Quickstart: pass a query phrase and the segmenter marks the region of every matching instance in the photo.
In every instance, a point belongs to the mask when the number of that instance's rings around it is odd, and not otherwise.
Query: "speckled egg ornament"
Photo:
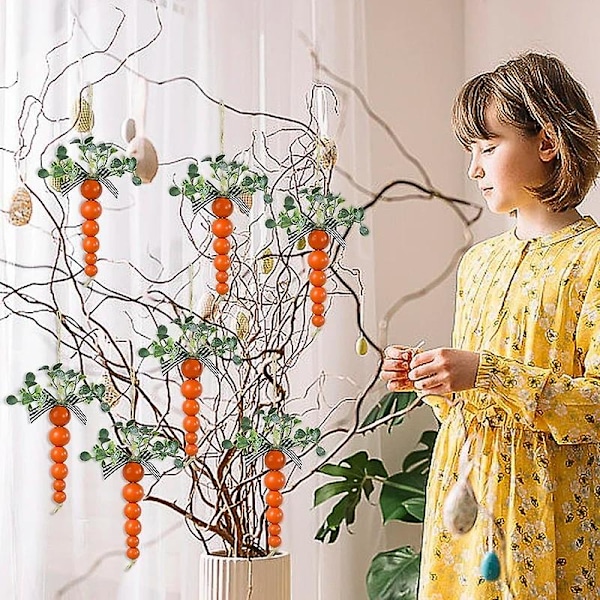
[[[17,226],[23,226],[29,223],[32,213],[32,204],[31,197],[28,191],[25,187],[18,187],[12,195],[9,211],[9,220],[12,225]]]
[[[443,521],[445,526],[452,534],[463,535],[469,532],[473,527],[476,521],[478,513],[478,504],[469,481],[465,478],[458,481],[452,488],[447,495],[443,505]]]
[[[331,170],[335,165],[337,161],[338,155],[337,147],[335,141],[326,137],[322,137],[317,140],[315,160],[318,167],[324,170]]]

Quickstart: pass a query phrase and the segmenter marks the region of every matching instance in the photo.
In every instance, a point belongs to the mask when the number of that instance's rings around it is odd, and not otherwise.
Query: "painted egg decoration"
[[[488,551],[484,556],[481,565],[480,569],[481,575],[486,581],[495,581],[499,579],[501,571],[500,562],[498,557],[496,553],[492,551]]]
[[[469,532],[473,527],[476,521],[478,513],[478,504],[471,486],[467,479],[461,479],[452,488],[447,495],[443,505],[442,515],[444,524],[449,531],[454,534],[463,535]]]
[[[338,154],[337,147],[335,141],[326,137],[322,137],[318,139],[316,147],[316,154],[315,159],[318,166],[325,170],[329,170],[333,168],[337,162]]]
[[[268,275],[274,270],[275,260],[270,249],[268,248],[263,251],[261,258],[262,260],[262,270],[263,274]]]
[[[244,340],[248,336],[249,332],[249,326],[250,324],[249,319],[245,312],[241,311],[237,313],[236,322],[236,335],[240,340]]]
[[[95,120],[94,114],[90,103],[86,99],[82,98],[76,100],[73,106],[72,112],[73,128],[80,133],[88,133],[92,131]]]
[[[123,121],[121,128],[121,137],[126,143],[130,143],[134,139],[136,135],[136,126],[134,118],[128,118]]]
[[[23,226],[29,223],[32,213],[32,202],[31,197],[27,189],[23,187],[18,187],[12,195],[9,211],[9,220],[12,225],[17,226]]]
[[[205,292],[201,297],[198,304],[198,313],[202,319],[207,320],[214,320],[215,312],[215,299],[214,295],[210,292]]]
[[[249,209],[251,209],[253,205],[253,196],[251,193],[247,192],[242,192],[239,197],[242,201],[248,208]]]
[[[367,354],[368,350],[368,344],[366,339],[362,336],[361,336],[357,339],[355,347],[356,353],[360,356],[364,356]]]
[[[135,174],[141,179],[142,183],[150,183],[154,178],[158,170],[158,158],[156,150],[150,140],[144,137],[134,137],[129,144],[127,150],[127,154],[132,157],[136,158],[137,163],[136,165]]]

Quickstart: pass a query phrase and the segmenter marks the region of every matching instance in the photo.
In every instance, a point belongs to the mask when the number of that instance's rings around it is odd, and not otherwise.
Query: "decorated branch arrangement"
[[[113,142],[98,142],[92,132],[103,120],[80,94],[73,118],[54,139],[43,139],[36,182],[15,191],[8,221],[14,226],[33,222],[56,242],[36,270],[37,284],[0,282],[0,296],[15,318],[29,319],[33,313],[42,333],[58,341],[66,360],[41,370],[49,381],[43,385],[28,371],[22,389],[6,398],[9,405],[24,404],[32,421],[47,412],[50,420],[52,498],[56,507],[66,503],[68,426],[72,414],[85,424],[82,404],[104,422],[99,430],[87,432],[88,447],[72,449],[90,469],[95,461],[106,478],[121,473],[126,557],[134,563],[140,556],[143,503],[154,502],[178,514],[208,553],[244,558],[272,556],[285,546],[285,496],[318,472],[337,479],[316,489],[315,505],[336,500],[329,515],[315,536],[320,542],[335,543],[343,527],[352,525],[361,498],[369,500],[378,485],[383,520],[420,521],[432,434],[422,437],[426,448],[406,458],[402,472],[391,476],[381,461],[362,452],[343,458],[341,454],[350,439],[382,427],[395,427],[418,403],[413,394],[390,394],[373,400],[377,369],[353,399],[352,418],[334,426],[345,399],[333,399],[327,415],[318,412],[318,381],[303,382],[302,360],[336,311],[344,307],[355,315],[356,354],[362,356],[382,350],[363,325],[363,293],[360,272],[345,260],[346,245],[358,245],[368,233],[367,213],[394,188],[453,203],[467,230],[476,219],[459,212],[470,207],[465,201],[443,195],[429,184],[397,179],[362,199],[358,188],[350,199],[336,189],[337,146],[316,121],[311,100],[305,122],[261,112],[269,124],[268,135],[256,136],[248,146],[193,159],[187,151],[158,170],[169,183],[156,193],[168,208],[169,241],[177,246],[177,264],[163,264],[158,257],[139,265],[128,255],[114,260],[122,271],[98,269],[100,217],[119,193],[133,198],[133,189],[150,180],[140,170],[144,156],[131,150],[130,121],[124,122],[128,152]],[[369,594],[381,600],[392,598],[390,583],[406,573],[402,563],[382,584],[377,562],[369,577]],[[179,497],[162,493],[166,474],[185,481]],[[95,93],[110,93],[111,78],[126,62],[115,71],[99,75]],[[415,554],[399,548],[389,562],[397,565],[400,554],[412,565],[414,583]],[[332,88],[317,84],[311,94],[330,94]],[[205,95],[217,108],[240,112]],[[278,156],[266,140],[277,140],[282,150]],[[75,218],[68,206],[76,201],[80,210]],[[114,198],[99,199],[106,188]],[[70,251],[80,245],[84,256]],[[136,198],[127,210],[136,211]]]

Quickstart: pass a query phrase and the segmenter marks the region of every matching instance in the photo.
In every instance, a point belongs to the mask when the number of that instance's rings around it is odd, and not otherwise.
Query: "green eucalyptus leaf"
[[[86,451],[80,453],[80,459],[83,461],[88,461],[92,459],[92,455],[88,452]]]
[[[225,439],[227,440],[223,440],[221,444],[223,449],[228,450],[232,449],[234,448],[234,444],[230,441],[232,440]]]
[[[42,168],[38,170],[38,177],[42,178],[46,178],[50,176],[50,174],[48,170],[44,168]]]
[[[169,189],[169,194],[174,197],[181,195],[182,192],[180,188],[176,186],[171,186]]]
[[[7,404],[12,405],[14,405],[18,403],[18,399],[13,395],[11,395],[6,398],[6,400]]]

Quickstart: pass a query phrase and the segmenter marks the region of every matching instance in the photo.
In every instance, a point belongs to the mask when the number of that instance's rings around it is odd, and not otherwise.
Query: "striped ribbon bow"
[[[87,179],[91,178],[91,175],[77,163],[75,163],[77,173],[74,179],[68,182],[64,182],[60,184],[60,192],[63,196],[65,195],[80,184]],[[101,168],[93,178],[97,179],[101,183],[110,191],[116,199],[118,196],[118,190],[114,184],[107,178],[110,176],[110,170],[106,167]]]
[[[210,182],[206,180],[205,185],[206,187],[200,199],[195,197],[191,199],[192,209],[193,213],[197,214],[200,210],[219,197],[227,197],[235,204],[236,204],[244,215],[248,215],[250,211],[248,206],[241,197],[243,191],[239,186],[235,185],[229,188],[227,192],[221,192]]]
[[[79,420],[83,425],[87,425],[87,419],[82,410],[75,405],[83,400],[74,394],[67,397],[64,403],[60,403],[47,391],[43,389],[42,396],[42,402],[34,408],[29,407],[28,412],[30,423],[32,423],[45,413],[49,411],[54,407],[60,405],[66,406]]]
[[[246,455],[244,459],[247,465],[252,463],[267,454],[270,450],[275,449],[279,450],[291,460],[298,468],[302,468],[302,464],[300,459],[292,449],[294,443],[291,439],[286,440],[280,445],[276,447],[261,434],[258,434],[262,441],[260,448],[255,452],[249,455]]]
[[[292,234],[288,234],[288,240],[290,244],[295,244],[298,240],[307,235],[312,231],[316,229],[326,231],[332,238],[336,240],[341,247],[345,247],[346,243],[344,239],[337,229],[341,224],[335,217],[328,217],[322,225],[317,225],[314,221],[307,219],[302,229]]]
[[[133,459],[131,453],[128,449],[122,447],[118,447],[119,453],[117,457],[108,463],[102,462],[102,470],[103,478],[106,479]],[[156,480],[160,479],[160,473],[150,461],[152,457],[150,450],[145,450],[136,461],[140,463],[144,468],[146,472],[150,473]]]
[[[192,358],[200,360],[218,379],[220,376],[219,372],[214,364],[207,359],[213,354],[208,346],[201,346],[199,350],[196,353],[192,354],[187,351],[178,343],[175,343],[176,353],[167,360],[161,360],[161,371],[164,376],[171,370],[182,363],[187,359]]]

